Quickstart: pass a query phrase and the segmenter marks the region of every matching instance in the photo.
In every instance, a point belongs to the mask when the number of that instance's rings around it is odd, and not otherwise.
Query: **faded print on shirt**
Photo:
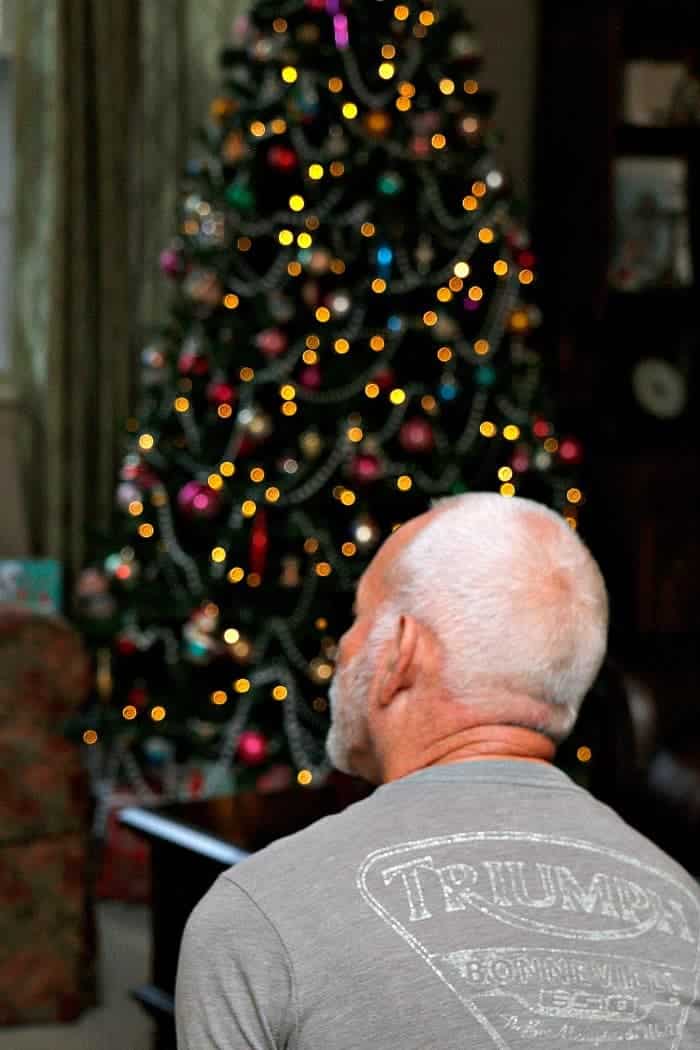
[[[700,927],[698,900],[675,878],[622,853],[583,841],[542,834],[511,832],[456,833],[373,851],[358,870],[357,886],[367,902],[452,990],[500,1050],[568,1045],[604,1046],[622,1044],[646,1050],[675,1050],[680,1046],[690,1006],[697,994]]]

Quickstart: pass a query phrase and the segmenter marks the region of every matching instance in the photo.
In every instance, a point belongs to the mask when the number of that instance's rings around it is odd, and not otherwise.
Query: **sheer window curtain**
[[[25,418],[20,454],[34,553],[60,558],[71,576],[91,554],[91,537],[109,529],[116,473],[122,448],[125,420],[136,404],[138,354],[149,325],[163,320],[169,292],[157,269],[159,251],[175,231],[177,186],[194,128],[205,118],[208,101],[218,86],[217,52],[229,40],[232,20],[246,5],[223,0],[123,0],[21,0],[16,12],[15,131],[16,167],[13,372]]]

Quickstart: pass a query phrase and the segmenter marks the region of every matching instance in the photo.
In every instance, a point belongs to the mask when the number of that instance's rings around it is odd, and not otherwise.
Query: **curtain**
[[[25,418],[20,450],[34,553],[61,559],[70,576],[90,554],[92,536],[108,533],[125,421],[135,407],[138,353],[149,326],[164,319],[169,292],[158,270],[158,253],[175,232],[177,190],[192,131],[205,118],[207,106],[218,85],[217,53],[227,40],[241,0],[121,0],[22,0],[17,12],[16,123],[16,192],[14,374]]]

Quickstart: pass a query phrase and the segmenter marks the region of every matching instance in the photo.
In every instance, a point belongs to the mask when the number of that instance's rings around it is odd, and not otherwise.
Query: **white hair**
[[[416,533],[399,554],[388,584],[388,602],[380,613],[379,637],[387,637],[388,623],[401,613],[410,614],[433,631],[444,651],[444,684],[455,699],[471,703],[490,692],[525,694],[552,709],[535,728],[560,741],[571,731],[581,703],[602,665],[607,643],[608,598],[601,572],[587,547],[560,515],[535,501],[480,491],[439,501],[434,519]]]

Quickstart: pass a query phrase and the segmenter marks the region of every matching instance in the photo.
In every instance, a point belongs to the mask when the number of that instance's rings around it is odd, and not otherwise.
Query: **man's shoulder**
[[[258,892],[270,880],[278,889],[281,876],[288,881],[295,875],[303,876],[305,871],[318,868],[320,862],[329,860],[346,845],[352,828],[366,826],[374,805],[373,796],[366,798],[353,803],[340,812],[319,819],[301,830],[275,840],[226,871],[225,876],[243,888],[255,887]]]

